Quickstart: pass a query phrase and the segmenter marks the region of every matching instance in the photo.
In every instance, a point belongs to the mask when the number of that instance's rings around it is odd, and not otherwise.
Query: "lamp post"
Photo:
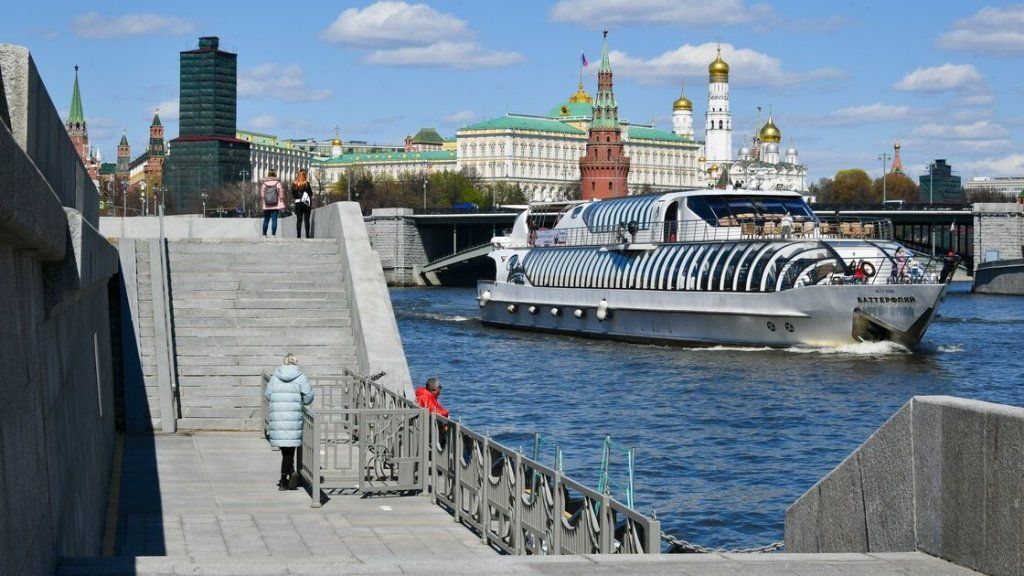
[[[933,202],[933,182],[935,163],[928,163],[929,177],[929,204],[931,205]]]
[[[246,198],[248,190],[248,179],[250,174],[249,170],[243,168],[239,173],[241,180],[241,200],[242,216],[247,217]]]
[[[887,183],[886,179],[887,161],[892,157],[887,153],[881,153],[877,158],[882,161],[883,165],[882,177],[883,189],[883,205],[887,202]]]
[[[142,208],[142,215],[144,216],[148,215],[148,203],[146,200],[146,182],[140,182],[139,188],[140,192],[140,201]]]
[[[423,187],[423,211],[426,212],[426,198],[428,182],[428,178],[427,174],[424,174]]]
[[[206,192],[205,188],[201,188],[202,209],[203,211],[202,217],[205,218],[206,216],[206,201],[208,196]]]
[[[123,178],[119,180],[122,196],[122,205],[123,203],[122,212],[122,218],[124,217],[127,211],[127,181]]]

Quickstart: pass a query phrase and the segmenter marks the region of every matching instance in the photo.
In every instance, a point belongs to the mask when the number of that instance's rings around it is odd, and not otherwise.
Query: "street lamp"
[[[248,169],[242,169],[239,173],[242,179],[241,188],[241,197],[242,217],[247,217],[246,197],[248,190],[248,180],[250,173]]]
[[[423,209],[426,213],[426,198],[428,182],[428,177],[425,172],[423,183]]]
[[[205,218],[206,216],[206,201],[208,196],[206,192],[205,188],[201,188],[202,209],[203,211],[202,217]]]
[[[883,189],[883,206],[887,200],[887,183],[886,179],[887,161],[891,159],[891,156],[887,153],[881,153],[877,158],[882,161],[883,165],[882,177]]]
[[[142,215],[144,216],[148,215],[148,203],[146,200],[146,182],[140,182],[139,188],[140,192],[140,202],[142,206]]]
[[[929,177],[929,204],[931,205],[933,202],[933,179],[934,173],[935,163],[928,163]]]

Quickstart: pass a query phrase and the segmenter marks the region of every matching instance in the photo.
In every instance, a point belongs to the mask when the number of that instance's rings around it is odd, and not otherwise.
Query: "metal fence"
[[[510,554],[533,554],[660,553],[660,523],[637,512],[605,492],[595,490],[512,449],[495,442],[456,421],[426,411],[408,399],[378,383],[347,370],[343,376],[315,378],[315,392],[320,398],[304,409],[300,473],[310,487],[314,507],[321,506],[323,490],[353,489],[363,492],[429,492],[433,500],[479,534],[482,542]]]
[[[531,234],[530,245],[590,246],[595,245],[678,243],[733,240],[808,239],[848,239],[893,240],[893,224],[887,219],[838,216],[812,219],[794,218],[792,223],[769,219],[747,219],[725,218],[712,224],[704,220],[666,220],[622,223],[604,226],[555,229],[546,234]]]

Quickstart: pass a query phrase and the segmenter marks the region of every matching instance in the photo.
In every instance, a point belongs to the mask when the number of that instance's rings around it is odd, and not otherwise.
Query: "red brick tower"
[[[608,31],[604,29],[604,41],[601,61],[598,73],[598,89],[593,108],[593,118],[590,128],[586,154],[580,161],[582,199],[588,199],[622,197],[627,195],[627,183],[630,161],[624,154],[624,145],[620,138],[621,132],[613,90],[613,79],[608,53],[607,35]]]

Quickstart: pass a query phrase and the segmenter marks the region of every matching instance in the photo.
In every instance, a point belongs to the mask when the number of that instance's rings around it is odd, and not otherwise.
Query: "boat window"
[[[729,196],[707,195],[687,198],[687,207],[697,216],[712,226],[730,225],[736,222],[770,219],[778,220],[787,212],[799,220],[807,219],[816,220],[813,212],[801,197],[750,196]]]

